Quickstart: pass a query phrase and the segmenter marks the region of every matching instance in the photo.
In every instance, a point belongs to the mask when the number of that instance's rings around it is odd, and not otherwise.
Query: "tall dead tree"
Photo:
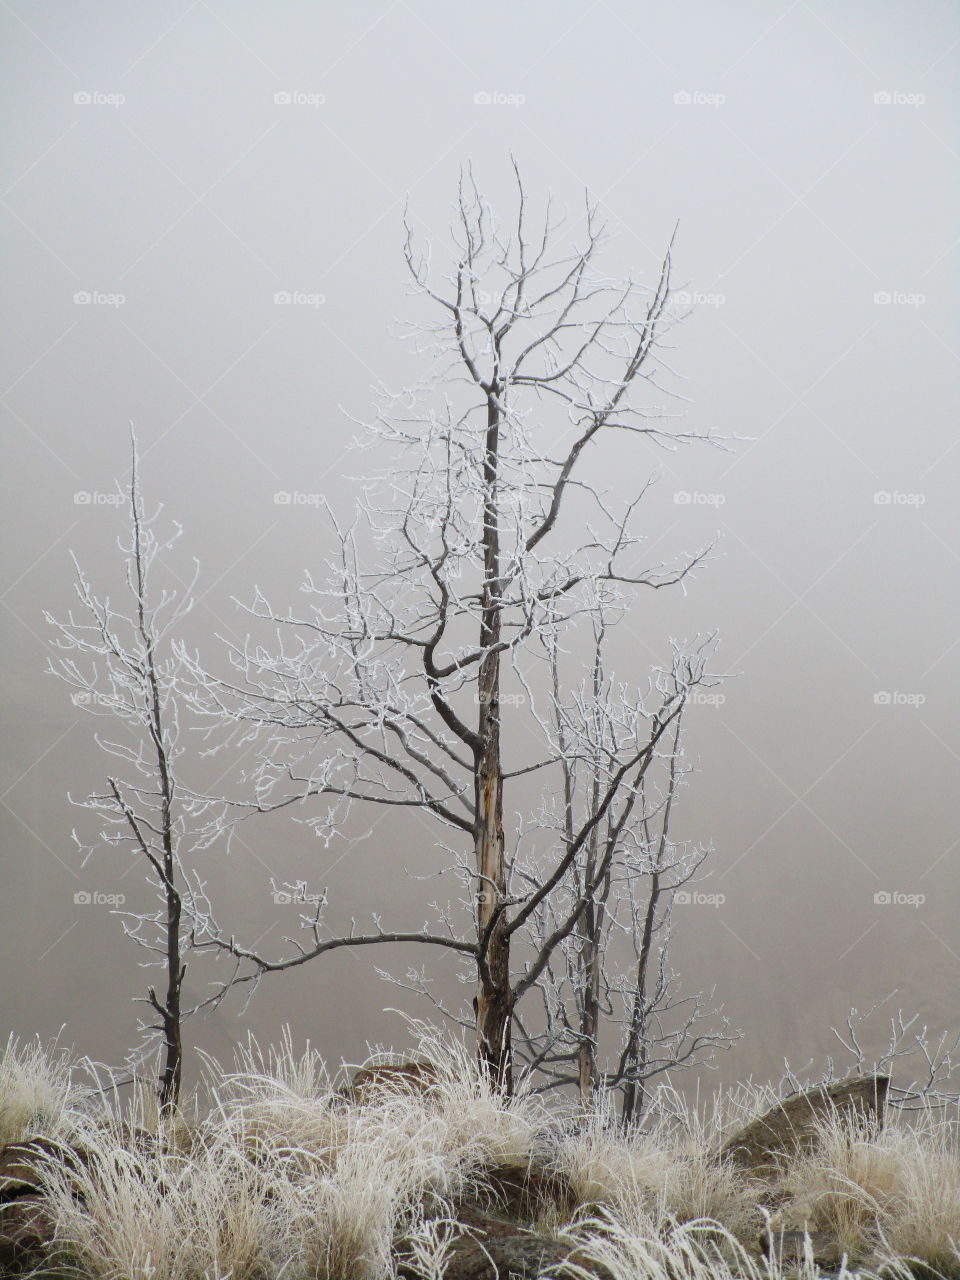
[[[331,514],[337,545],[324,581],[307,580],[310,608],[299,616],[276,610],[258,588],[250,611],[275,630],[276,640],[229,647],[234,673],[226,680],[195,669],[205,689],[197,708],[231,730],[219,740],[258,748],[250,775],[256,800],[232,799],[239,816],[296,805],[326,840],[333,837],[353,805],[412,808],[436,821],[442,856],[459,865],[474,927],[447,918],[434,929],[375,928],[367,933],[332,934],[325,922],[326,893],[304,920],[312,939],[284,958],[268,959],[212,926],[208,944],[231,950],[242,982],[300,964],[338,947],[402,941],[452,949],[472,967],[478,1053],[494,1081],[510,1089],[512,1025],[517,1004],[538,981],[553,950],[578,924],[588,902],[578,902],[538,953],[519,958],[515,944],[602,826],[629,803],[694,685],[704,677],[701,655],[678,652],[660,680],[656,704],[631,720],[632,743],[599,788],[594,812],[535,880],[511,884],[515,837],[505,829],[505,791],[518,778],[517,797],[535,774],[561,766],[556,750],[535,761],[503,762],[505,719],[523,714],[519,704],[504,695],[544,637],[561,634],[605,592],[611,601],[683,581],[704,552],[643,568],[636,519],[642,494],[611,497],[601,479],[604,443],[618,437],[670,447],[694,437],[665,414],[663,336],[670,324],[670,250],[647,285],[607,278],[598,265],[603,229],[590,201],[572,227],[555,218],[550,206],[534,232],[519,174],[516,215],[505,232],[468,172],[461,180],[446,272],[438,272],[407,223],[404,254],[421,319],[410,327],[416,351],[431,363],[427,380],[399,394],[385,393],[362,441],[379,452],[383,477],[365,489],[357,515],[345,526]]]
[[[126,605],[114,608],[109,595],[98,595],[74,558],[79,612],[59,621],[46,612],[45,619],[57,629],[54,643],[65,655],[49,664],[50,671],[73,689],[73,703],[109,721],[115,736],[95,738],[102,753],[118,762],[106,779],[106,789],[74,803],[96,814],[105,824],[93,845],[74,838],[86,861],[98,847],[126,848],[140,860],[160,899],[156,912],[137,913],[118,910],[126,933],[151,954],[148,963],[161,966],[165,978],[159,990],[151,984],[146,999],[158,1021],[140,1028],[147,1035],[139,1059],[158,1037],[163,1048],[157,1088],[161,1114],[175,1109],[180,1095],[183,1065],[182,1023],[192,1011],[183,1008],[183,987],[198,902],[203,902],[202,884],[187,877],[183,853],[204,843],[198,832],[212,829],[205,803],[184,790],[177,771],[182,756],[180,711],[186,700],[183,663],[173,650],[183,620],[193,605],[197,571],[180,591],[154,584],[161,559],[181,533],[177,525],[167,539],[157,535],[158,512],[146,516],[139,481],[136,439],[131,435],[131,475],[127,492],[128,538],[118,542],[124,560]]]

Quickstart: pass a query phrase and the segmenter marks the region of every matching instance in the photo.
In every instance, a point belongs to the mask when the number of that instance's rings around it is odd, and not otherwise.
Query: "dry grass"
[[[728,1280],[820,1280],[824,1273],[810,1255],[798,1262],[782,1263],[776,1259],[762,1258],[746,1249],[740,1240],[717,1223],[709,1220],[679,1224],[659,1233],[635,1230],[606,1215],[584,1220],[569,1232],[570,1243],[578,1246],[578,1263],[565,1268],[565,1280],[594,1280],[596,1266],[612,1280]],[[839,1280],[915,1280],[907,1265],[892,1258],[883,1264],[882,1271],[841,1268]]]
[[[853,1257],[872,1252],[919,1259],[936,1270],[957,1269],[960,1246],[960,1124],[956,1118],[927,1114],[908,1125],[895,1113],[880,1134],[850,1119],[830,1118],[820,1125],[815,1149],[785,1170],[783,1186],[793,1199],[784,1216],[792,1224],[832,1234]]]
[[[201,1116],[197,1107],[160,1124],[148,1094],[138,1090],[121,1108],[113,1092],[77,1088],[65,1055],[12,1045],[0,1062],[0,1122],[8,1142],[41,1131],[84,1153],[81,1161],[47,1163],[48,1196],[56,1212],[59,1262],[91,1280],[387,1280],[395,1274],[397,1241],[405,1239],[407,1264],[426,1280],[440,1280],[458,1229],[453,1211],[458,1198],[478,1186],[490,1166],[547,1163],[572,1185],[579,1208],[567,1218],[554,1206],[539,1227],[579,1251],[571,1280],[584,1280],[592,1263],[605,1267],[612,1280],[718,1280],[811,1280],[819,1273],[811,1257],[797,1265],[759,1258],[754,1247],[762,1222],[754,1188],[713,1157],[721,1131],[764,1109],[769,1099],[755,1092],[718,1102],[704,1117],[684,1107],[676,1095],[663,1094],[643,1130],[624,1135],[603,1113],[577,1119],[524,1093],[506,1101],[489,1088],[466,1049],[424,1035],[416,1056],[431,1063],[430,1088],[418,1092],[388,1078],[358,1099],[337,1090],[316,1052],[295,1053],[289,1041],[265,1055],[251,1042],[229,1072],[209,1061],[206,1085],[214,1104]],[[943,1274],[960,1275],[960,1165],[956,1121],[930,1115],[911,1125],[894,1116],[882,1135],[834,1120],[821,1126],[817,1147],[784,1170],[783,1187],[792,1197],[782,1224],[829,1232],[855,1260],[869,1255],[863,1276],[907,1274],[897,1259],[916,1258]]]
[[[21,1044],[11,1036],[0,1058],[0,1147],[19,1141],[30,1133],[52,1133],[62,1131],[73,1095],[72,1064],[66,1051],[56,1048],[46,1049],[39,1041]]]
[[[555,1164],[570,1182],[580,1205],[601,1208],[624,1227],[658,1232],[669,1222],[684,1223],[704,1219],[718,1221],[732,1236],[756,1235],[760,1222],[754,1192],[731,1166],[717,1164],[711,1155],[712,1145],[696,1115],[659,1120],[641,1132],[625,1133],[615,1128],[607,1115],[598,1114],[562,1140]]]

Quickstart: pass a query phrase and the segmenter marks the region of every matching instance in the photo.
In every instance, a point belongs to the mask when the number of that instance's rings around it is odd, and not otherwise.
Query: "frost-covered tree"
[[[461,179],[450,246],[421,247],[408,221],[403,250],[420,319],[410,327],[415,349],[431,366],[424,381],[399,393],[382,392],[375,420],[364,427],[363,443],[377,452],[382,474],[365,488],[352,522],[332,520],[337,547],[324,572],[305,583],[310,605],[298,614],[278,610],[258,588],[251,611],[275,636],[230,647],[234,673],[227,681],[196,670],[206,689],[198,708],[233,729],[224,741],[255,748],[254,801],[235,798],[238,811],[272,812],[293,805],[329,840],[359,808],[413,810],[436,824],[438,866],[453,864],[462,876],[470,928],[454,913],[438,915],[436,927],[403,928],[377,917],[370,931],[338,933],[327,925],[327,892],[315,894],[317,909],[303,917],[310,937],[273,960],[222,932],[210,942],[233,953],[241,982],[304,963],[334,949],[400,941],[455,951],[472,973],[478,1053],[494,1080],[510,1089],[512,1028],[519,1003],[541,980],[558,947],[578,929],[596,898],[591,877],[570,897],[571,878],[603,830],[628,818],[693,689],[706,679],[704,646],[678,647],[644,694],[625,685],[615,712],[618,755],[599,774],[591,810],[522,875],[517,875],[517,830],[505,816],[539,780],[548,796],[562,785],[566,749],[555,739],[522,760],[519,723],[540,724],[518,689],[536,684],[544,640],[560,645],[599,605],[626,610],[637,593],[682,582],[706,552],[683,555],[673,562],[645,564],[638,513],[647,483],[619,504],[602,478],[614,440],[651,444],[671,449],[695,436],[662,409],[670,373],[662,340],[672,322],[669,248],[650,284],[609,278],[600,267],[603,226],[589,199],[574,224],[555,217],[551,205],[534,227],[519,174],[516,213],[504,228],[468,173]],[[537,936],[536,921],[565,891],[568,896],[549,936]],[[450,258],[442,270],[432,261],[435,252]]]
[[[79,607],[61,621],[46,613],[47,622],[56,628],[54,644],[64,655],[50,662],[49,670],[73,689],[73,702],[109,722],[109,736],[98,734],[95,742],[109,763],[105,789],[73,803],[95,814],[103,825],[92,842],[73,835],[85,861],[100,847],[126,848],[139,861],[158,896],[157,910],[141,913],[119,911],[125,933],[149,953],[147,964],[161,967],[164,983],[150,986],[145,998],[157,1021],[140,1024],[145,1039],[134,1061],[140,1061],[159,1037],[162,1047],[158,1094],[162,1113],[178,1105],[183,1069],[182,1023],[192,1011],[183,1008],[183,989],[198,905],[206,915],[202,885],[190,869],[191,857],[217,827],[203,801],[185,790],[179,772],[184,750],[181,738],[181,713],[187,699],[185,666],[175,647],[181,624],[193,605],[198,569],[196,562],[185,586],[158,585],[158,578],[173,582],[160,563],[181,533],[176,524],[166,537],[157,532],[161,510],[146,515],[139,483],[137,441],[131,433],[131,475],[126,497],[128,532],[117,541],[124,563],[124,589],[119,604],[108,594],[99,595],[74,557],[75,587]]]
[[[710,852],[708,847],[670,837],[673,810],[691,769],[681,741],[686,704],[623,804],[593,826],[584,848],[555,892],[543,900],[531,923],[532,944],[550,955],[537,984],[539,999],[530,1011],[515,1016],[515,1049],[528,1071],[536,1072],[540,1090],[574,1085],[585,1107],[592,1107],[604,1091],[618,1092],[623,1124],[639,1120],[651,1081],[665,1073],[691,1066],[733,1040],[721,1009],[709,1009],[704,993],[682,994],[668,960],[674,896],[693,880]],[[537,864],[523,858],[524,842],[550,832],[549,849],[568,848],[602,801],[607,780],[631,746],[631,725],[639,712],[630,706],[626,688],[608,669],[607,641],[619,618],[599,603],[592,618],[593,663],[586,677],[565,680],[565,662],[554,633],[544,638],[550,673],[543,731],[557,758],[561,779],[561,803],[545,803],[521,836],[514,877],[535,886]],[[579,917],[572,931],[564,926],[575,913]]]

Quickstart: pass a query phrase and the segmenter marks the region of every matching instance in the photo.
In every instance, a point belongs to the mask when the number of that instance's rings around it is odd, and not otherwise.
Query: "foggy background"
[[[248,627],[232,596],[248,602],[257,583],[283,606],[329,543],[315,506],[274,502],[276,492],[326,494],[349,507],[353,480],[377,460],[346,452],[376,379],[398,387],[424,372],[389,329],[409,309],[400,247],[404,197],[422,234],[443,240],[463,162],[505,219],[513,211],[512,152],[536,207],[548,190],[576,216],[586,188],[600,203],[611,237],[602,258],[609,273],[651,280],[678,218],[674,279],[692,314],[670,337],[691,429],[749,438],[726,454],[698,446],[668,455],[639,450],[609,478],[622,498],[662,469],[643,516],[657,556],[677,555],[720,533],[719,553],[682,594],[646,593],[629,621],[638,680],[675,634],[719,630],[724,702],[693,709],[685,738],[701,769],[684,795],[681,834],[715,843],[701,890],[724,901],[677,907],[673,962],[688,990],[711,986],[744,1036],[708,1080],[777,1076],[783,1063],[823,1065],[832,1024],[884,997],[937,1030],[960,1025],[957,817],[957,220],[956,7],[943,3],[544,3],[463,5],[417,0],[357,4],[9,0],[0,10],[5,57],[3,170],[4,300],[3,705],[0,1032],[61,1037],[80,1052],[115,1063],[136,1042],[134,1005],[148,977],[107,906],[73,901],[78,892],[142,894],[140,871],[106,853],[81,869],[69,833],[86,819],[65,800],[103,782],[92,720],[44,670],[50,639],[40,613],[70,608],[73,550],[99,590],[119,594],[121,512],[105,498],[126,473],[128,421],[142,440],[144,492],[186,527],[175,561],[202,560],[201,600],[188,637],[216,659],[216,632],[237,639]],[[402,874],[431,865],[427,831],[387,821],[366,838],[360,812],[344,847],[325,852],[304,828],[267,820],[226,858],[213,852],[206,872],[223,921],[279,955],[297,908],[272,902],[270,876],[331,884],[331,923],[389,906],[403,924],[421,924],[423,887]],[[289,1024],[296,1045],[308,1038],[334,1062],[362,1057],[368,1042],[404,1044],[408,1033],[387,1006],[430,1012],[377,978],[374,964],[403,969],[410,955],[366,952],[331,957],[265,983],[245,1014],[233,999],[186,1036],[225,1058],[250,1027],[266,1042]],[[188,994],[211,976],[198,963],[188,976]]]

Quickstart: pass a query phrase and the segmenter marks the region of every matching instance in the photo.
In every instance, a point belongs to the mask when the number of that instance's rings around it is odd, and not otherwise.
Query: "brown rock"
[[[24,1141],[11,1144],[0,1150],[0,1204],[22,1197],[42,1192],[52,1169],[65,1168],[72,1172],[91,1165],[91,1154],[81,1144],[73,1145],[43,1136],[35,1136]],[[146,1131],[122,1125],[114,1138],[128,1150],[147,1154],[157,1149],[156,1137]]]
[[[874,1122],[878,1128],[882,1125],[889,1080],[887,1076],[872,1075],[852,1077],[829,1085],[820,1085],[782,1101],[727,1140],[718,1153],[718,1157],[733,1164],[747,1176],[771,1183],[775,1182],[784,1159],[796,1152],[813,1148],[817,1123],[831,1114],[861,1116]]]
[[[54,1239],[56,1223],[54,1216],[45,1202],[37,1196],[23,1196],[0,1207],[0,1264],[5,1274],[8,1268],[24,1261],[27,1256],[39,1253]]]
[[[564,1263],[578,1264],[601,1280],[605,1277],[596,1267],[592,1271],[580,1256],[555,1240],[537,1235],[517,1225],[464,1207],[458,1216],[466,1231],[452,1244],[444,1273],[444,1280],[535,1280],[550,1268],[552,1274],[562,1276]],[[412,1280],[418,1275],[401,1261],[397,1272],[401,1280]]]
[[[830,1233],[792,1229],[791,1230],[764,1232],[760,1238],[761,1250],[766,1257],[779,1258],[782,1263],[800,1262],[805,1258],[808,1240],[813,1260],[819,1267],[834,1268],[842,1263],[844,1252],[834,1237]]]
[[[354,1102],[363,1103],[385,1094],[425,1094],[438,1083],[441,1077],[439,1070],[431,1063],[414,1061],[396,1065],[381,1065],[363,1068],[356,1073],[345,1094]]]
[[[45,1166],[49,1167],[50,1160],[63,1161],[69,1150],[51,1139],[36,1137],[23,1142],[10,1144],[0,1151],[0,1202],[6,1201],[42,1190]]]
[[[576,1197],[566,1177],[557,1171],[534,1163],[519,1164],[501,1164],[483,1170],[481,1183],[470,1197],[463,1202],[465,1206],[488,1212],[515,1222],[529,1224],[547,1209],[557,1209],[566,1214],[572,1214],[577,1205]]]

